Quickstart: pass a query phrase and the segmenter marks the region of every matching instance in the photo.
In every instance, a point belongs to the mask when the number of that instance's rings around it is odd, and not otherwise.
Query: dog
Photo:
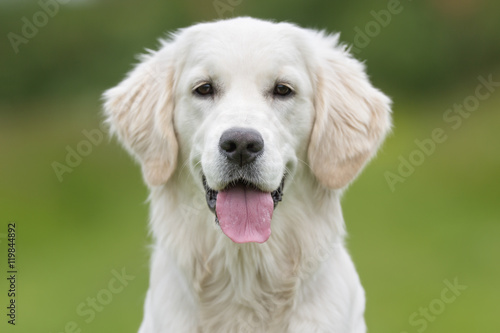
[[[373,156],[391,128],[391,100],[370,83],[363,64],[352,57],[347,46],[339,43],[339,35],[300,27],[290,23],[279,23],[246,17],[240,17],[195,25],[179,30],[162,40],[158,49],[141,56],[138,63],[122,82],[104,93],[104,114],[112,132],[140,164],[145,182],[150,190],[150,227],[153,239],[150,279],[140,333],[191,332],[298,332],[359,333],[367,331],[364,317],[365,297],[357,272],[344,244],[345,230],[340,204],[341,194]]]

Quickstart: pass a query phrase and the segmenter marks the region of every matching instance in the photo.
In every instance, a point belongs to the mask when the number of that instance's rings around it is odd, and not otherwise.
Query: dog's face
[[[178,165],[188,165],[190,173],[206,196],[208,207],[215,213],[223,232],[235,242],[264,242],[269,238],[273,210],[286,192],[284,185],[301,167],[312,173],[323,186],[337,190],[349,183],[373,154],[390,127],[388,99],[370,84],[360,63],[350,57],[337,43],[336,38],[288,24],[278,24],[247,18],[198,25],[182,30],[157,52],[144,58],[142,63],[119,85],[105,93],[108,120],[125,145],[141,162],[146,182],[152,186],[161,186],[166,183]]]
[[[226,22],[226,27],[207,25],[191,32],[190,38],[197,47],[186,50],[186,56],[176,89],[177,105],[174,112],[175,125],[181,150],[190,157],[188,162],[193,177],[204,183],[208,205],[216,215],[223,231],[235,242],[266,241],[270,234],[270,223],[273,209],[281,199],[282,186],[288,173],[294,174],[299,160],[306,160],[305,152],[313,120],[312,77],[309,76],[304,57],[291,38],[278,32],[275,25],[270,25],[271,31],[252,32],[243,26],[232,27]]]

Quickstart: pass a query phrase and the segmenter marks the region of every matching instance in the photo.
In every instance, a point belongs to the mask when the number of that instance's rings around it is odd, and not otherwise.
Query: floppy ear
[[[127,76],[124,80],[115,87],[108,90],[103,94],[106,120],[111,129],[131,154],[140,162],[144,178],[148,185],[154,186],[166,183],[174,171],[177,161],[177,142],[174,131],[173,122],[173,111],[174,107],[173,94],[173,59],[169,45],[165,44],[161,50],[141,57],[141,61]]]
[[[315,112],[315,119],[308,149],[308,156],[310,167],[320,183],[329,188],[338,189],[345,186],[356,177],[366,163],[375,153],[391,126],[390,113],[391,100],[371,85],[362,64],[350,56],[345,47],[337,45],[338,35],[325,37],[321,35],[322,47],[317,54]]]

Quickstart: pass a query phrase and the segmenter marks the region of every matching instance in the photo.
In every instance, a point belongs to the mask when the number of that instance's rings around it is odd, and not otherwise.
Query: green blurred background
[[[402,0],[397,7],[390,1],[273,1],[225,0],[153,1],[149,0],[61,1],[57,12],[52,1],[0,1],[0,71],[1,75],[0,108],[0,331],[29,333],[92,332],[136,332],[140,323],[148,276],[147,192],[137,167],[113,139],[91,145],[92,151],[59,180],[53,168],[53,162],[64,164],[69,149],[84,148],[85,132],[100,128],[100,92],[118,83],[144,49],[157,47],[157,38],[170,31],[201,21],[244,15],[296,22],[303,26],[341,32],[341,40],[356,47],[355,57],[366,61],[373,83],[394,99],[394,130],[376,159],[346,193],[342,203],[349,233],[348,244],[367,293],[366,318],[370,333],[407,332],[499,332],[500,256],[500,87],[478,88],[488,98],[474,99],[481,77],[500,83],[500,2],[481,0]],[[16,221],[18,265],[17,326],[7,325],[7,223]],[[425,155],[414,141],[428,142],[434,129],[443,129],[447,139]],[[441,300],[446,281],[455,281],[468,287],[449,305]],[[109,293],[109,283],[122,268],[131,278],[121,292]],[[446,110],[469,102],[463,115]],[[97,297],[106,304],[97,304],[92,316],[88,302]],[[431,306],[427,319],[418,312]],[[24,27],[28,24],[38,23],[37,31]],[[40,14],[45,4],[52,15]],[[401,166],[406,160],[418,166]],[[389,18],[382,14],[396,8]],[[11,40],[20,42],[14,48]]]

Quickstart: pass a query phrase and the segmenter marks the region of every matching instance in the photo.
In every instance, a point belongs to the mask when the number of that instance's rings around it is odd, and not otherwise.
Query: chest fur
[[[294,304],[299,284],[297,273],[298,263],[292,249],[286,252],[280,257],[266,255],[252,244],[244,247],[235,246],[232,252],[214,254],[209,258],[197,262],[193,277],[194,287],[199,303],[199,332],[284,332],[287,328],[282,324],[287,322]]]

